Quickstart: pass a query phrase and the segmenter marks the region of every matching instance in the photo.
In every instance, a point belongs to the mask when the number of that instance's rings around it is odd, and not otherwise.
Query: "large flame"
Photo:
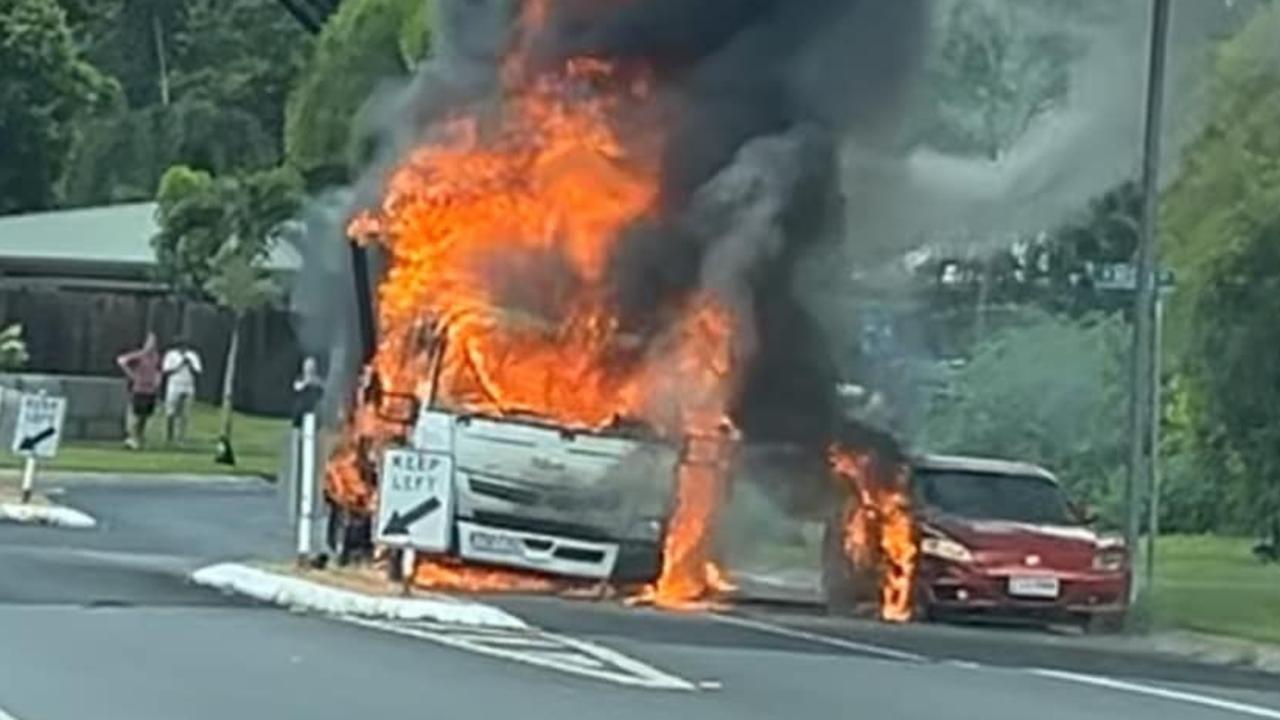
[[[645,72],[582,57],[550,71],[533,71],[520,40],[503,66],[504,96],[500,104],[458,114],[407,156],[392,174],[378,209],[358,215],[347,229],[358,241],[382,245],[391,261],[378,289],[378,345],[370,370],[383,394],[411,395],[454,411],[536,420],[597,431],[621,421],[644,422],[673,444],[691,438],[713,438],[718,448],[731,443],[726,414],[733,377],[731,358],[733,325],[731,313],[709,296],[665,298],[668,328],[639,341],[623,332],[608,282],[610,262],[626,228],[657,211],[660,128],[622,139],[615,130],[615,117],[650,102]],[[686,457],[678,472],[676,508],[666,540],[666,563],[654,594],[665,603],[692,601],[726,585],[712,555],[710,533],[728,472],[720,450],[709,460]],[[369,463],[405,429],[381,420],[371,402],[356,406],[328,470],[329,493],[341,504],[368,512],[375,500]],[[423,560],[414,576],[424,585],[475,590],[530,587],[513,573],[473,571]],[[527,0],[521,20],[526,30],[546,20],[546,0]]]
[[[908,472],[904,464],[886,468],[871,454],[836,446],[830,449],[830,463],[835,474],[846,486],[849,494],[845,509],[844,550],[853,566],[860,569],[873,568],[880,581],[880,614],[882,619],[892,622],[907,622],[912,618],[918,547],[908,488]]]

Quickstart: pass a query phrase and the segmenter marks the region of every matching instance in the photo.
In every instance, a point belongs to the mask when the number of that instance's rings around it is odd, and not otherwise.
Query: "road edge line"
[[[521,619],[499,608],[472,601],[443,596],[402,598],[375,596],[266,570],[242,563],[226,562],[200,568],[188,576],[194,584],[244,596],[286,608],[307,610],[328,615],[397,620],[428,620],[458,626],[527,630],[528,625]]]
[[[1116,691],[1147,696],[1271,720],[1280,720],[1280,710],[1191,692],[1176,690],[1138,683],[1079,673],[1041,668],[1031,668],[1026,671],[1040,677],[1110,689]]]
[[[925,656],[891,648],[838,638],[829,637],[806,631],[735,615],[716,613],[708,614],[714,621],[798,640],[802,640],[850,651],[873,655],[885,659],[909,662],[925,662],[930,659]]]

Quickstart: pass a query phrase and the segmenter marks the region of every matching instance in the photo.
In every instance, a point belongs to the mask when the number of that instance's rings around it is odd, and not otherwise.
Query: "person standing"
[[[304,416],[315,411],[323,394],[323,380],[319,374],[317,362],[314,357],[306,357],[302,363],[300,375],[293,382],[294,398],[293,409],[291,414],[293,427],[300,428]]]
[[[162,369],[166,382],[165,392],[166,436],[167,442],[181,441],[185,439],[196,388],[196,380],[203,370],[200,356],[188,340],[180,337],[165,354],[162,363]]]
[[[141,347],[117,357],[116,362],[126,376],[129,395],[129,401],[126,411],[126,433],[125,444],[127,448],[137,450],[145,444],[147,424],[155,409],[157,395],[161,382],[161,362],[156,335],[152,332],[148,332]]]

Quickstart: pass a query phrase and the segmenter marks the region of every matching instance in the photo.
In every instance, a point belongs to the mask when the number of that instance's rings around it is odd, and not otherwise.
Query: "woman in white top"
[[[196,387],[196,380],[203,370],[200,356],[186,338],[179,338],[163,357],[162,370],[166,382],[165,389],[166,441],[171,442],[185,440],[188,423]]]

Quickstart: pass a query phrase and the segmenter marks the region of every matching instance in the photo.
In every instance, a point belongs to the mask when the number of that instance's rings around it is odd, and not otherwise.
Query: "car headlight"
[[[958,563],[971,563],[974,559],[970,550],[958,542],[949,538],[941,537],[924,537],[921,542],[921,552],[926,555]]]
[[[1094,556],[1093,565],[1094,571],[1115,572],[1121,570],[1125,565],[1127,559],[1127,555],[1123,549],[1114,548],[1112,549],[1106,549],[1097,551]]]

